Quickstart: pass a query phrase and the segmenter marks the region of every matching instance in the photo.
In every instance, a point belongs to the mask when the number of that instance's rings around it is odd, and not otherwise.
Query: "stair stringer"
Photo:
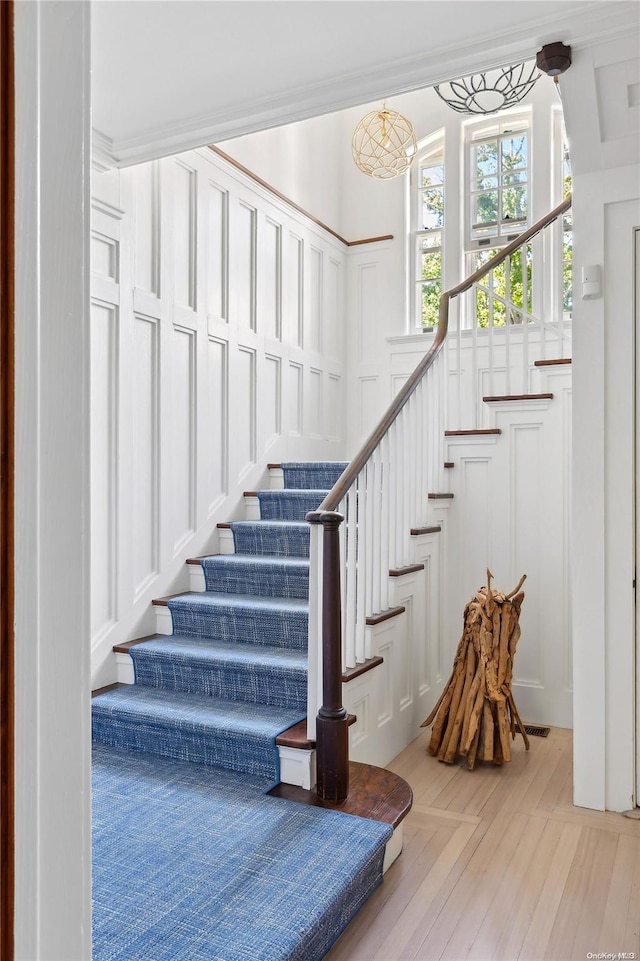
[[[454,495],[445,542],[446,565],[443,598],[443,625],[450,666],[461,632],[463,608],[475,591],[486,582],[486,567],[491,568],[497,589],[511,591],[523,573],[527,574],[521,618],[522,635],[515,661],[513,692],[523,720],[563,727],[572,727],[570,588],[571,385],[570,368],[555,367],[538,376],[536,388],[553,392],[554,399],[486,404],[491,427],[500,427],[502,434],[446,437],[446,459],[455,463],[450,482]]]
[[[397,616],[368,628],[371,655],[383,657],[383,664],[343,685],[343,703],[349,712],[358,718],[350,729],[350,757],[355,760],[384,767],[417,736],[422,722],[437,699],[442,685],[440,648],[441,640],[441,620],[440,587],[443,576],[442,534],[436,531],[412,537],[412,567],[421,565],[421,569],[390,577],[390,606],[406,608]]]

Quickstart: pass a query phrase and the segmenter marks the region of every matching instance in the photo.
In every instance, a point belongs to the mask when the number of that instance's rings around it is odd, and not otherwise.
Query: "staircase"
[[[288,761],[295,785],[311,788],[313,748],[303,730],[299,752],[291,748],[307,710],[307,656],[309,573],[309,526],[304,517],[318,506],[343,471],[345,463],[282,464],[283,488],[246,493],[248,519],[221,526],[221,554],[191,560],[192,580],[200,589],[157,601],[159,633],[116,647],[119,658],[131,658],[134,683],[114,685],[93,697],[95,839],[94,958],[199,958],[257,958],[283,961],[320,959],[382,878],[383,855],[393,830],[390,824],[318,808],[267,794],[283,779],[277,737],[287,731],[285,752],[301,755],[298,764]],[[157,895],[155,850],[192,842],[193,834],[218,853],[214,875],[229,873],[228,848],[256,849],[254,858],[240,869],[243,902],[259,888],[260,905],[249,924],[241,904],[218,887],[199,851],[193,853],[192,876],[202,873],[209,899],[198,931],[174,936],[186,924],[182,899],[167,894],[163,924],[136,936],[140,954],[135,953],[122,925],[113,925],[110,888],[116,882],[126,899]],[[178,838],[167,840],[167,825],[185,816],[159,807],[157,783],[181,783],[181,797],[193,795],[197,821]],[[284,864],[293,857],[307,889],[285,903],[277,920],[262,921],[266,901],[278,898]],[[147,817],[155,827],[149,831],[140,861],[154,866],[143,884],[122,874],[124,851],[138,848]],[[140,799],[142,819],[132,837],[129,816],[118,822],[115,879],[106,868],[114,854],[114,792],[127,811],[132,797]],[[283,814],[299,825],[295,833],[273,825],[268,858],[256,841],[256,830],[275,815],[280,826]],[[229,797],[225,840],[220,843],[218,820]],[[172,938],[172,954],[158,954],[161,939]],[[233,872],[224,885],[239,883]],[[203,796],[212,810],[201,811]],[[166,869],[176,870],[171,857]]]

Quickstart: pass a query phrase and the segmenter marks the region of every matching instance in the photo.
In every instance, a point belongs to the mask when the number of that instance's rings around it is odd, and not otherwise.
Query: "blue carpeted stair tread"
[[[189,761],[257,774],[277,780],[279,774],[279,762],[275,739],[278,734],[303,719],[304,713],[295,709],[248,703],[138,685],[126,685],[104,693],[93,700],[92,709],[93,739],[102,743]]]
[[[265,796],[266,780],[98,745],[94,747],[93,782],[94,908],[93,913],[94,961],[320,961],[380,881],[384,846],[392,833],[389,825]]]
[[[158,635],[131,648],[129,652],[134,664],[136,684],[249,702],[292,707],[305,713],[307,690],[307,656],[304,652],[266,646],[260,646],[177,635]]]
[[[257,595],[261,597],[276,596],[287,597],[308,598],[309,582],[309,562],[306,558],[292,557],[276,558],[269,556],[238,554],[204,556],[201,561],[207,591]]]
[[[215,592],[194,592],[168,599],[168,606],[171,612],[174,632],[191,636],[203,636],[221,640],[237,640],[241,642],[294,648],[306,651],[308,630],[308,601],[301,598],[273,598],[227,594]]]
[[[231,528],[236,553],[256,556],[289,557],[309,558],[310,532],[309,524],[305,521],[269,520],[255,520],[253,521],[231,521]]]

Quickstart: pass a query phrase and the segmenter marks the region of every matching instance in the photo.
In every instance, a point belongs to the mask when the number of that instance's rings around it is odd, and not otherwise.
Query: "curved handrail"
[[[570,196],[498,252],[485,264],[460,283],[441,294],[439,308],[439,321],[435,339],[432,345],[394,399],[379,423],[370,435],[356,456],[350,463],[318,508],[317,513],[336,510],[378,445],[398,416],[428,369],[432,366],[446,339],[449,319],[449,303],[455,297],[469,289],[517,250],[571,208],[572,200]]]

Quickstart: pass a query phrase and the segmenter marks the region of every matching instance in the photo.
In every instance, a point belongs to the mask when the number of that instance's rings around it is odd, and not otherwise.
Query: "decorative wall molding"
[[[119,471],[113,503],[118,513],[117,572],[120,605],[113,621],[92,644],[94,687],[110,681],[110,646],[153,629],[146,621],[150,599],[188,587],[184,557],[218,550],[218,523],[242,517],[242,490],[263,487],[266,461],[345,458],[344,363],[340,345],[341,299],[346,250],[292,208],[286,206],[207,149],[121,171],[94,175],[94,294],[119,311],[121,349],[113,368],[118,430],[113,457]],[[97,518],[106,525],[111,507],[102,481],[93,494]],[[121,197],[122,217],[105,216],[103,208],[116,196]]]

